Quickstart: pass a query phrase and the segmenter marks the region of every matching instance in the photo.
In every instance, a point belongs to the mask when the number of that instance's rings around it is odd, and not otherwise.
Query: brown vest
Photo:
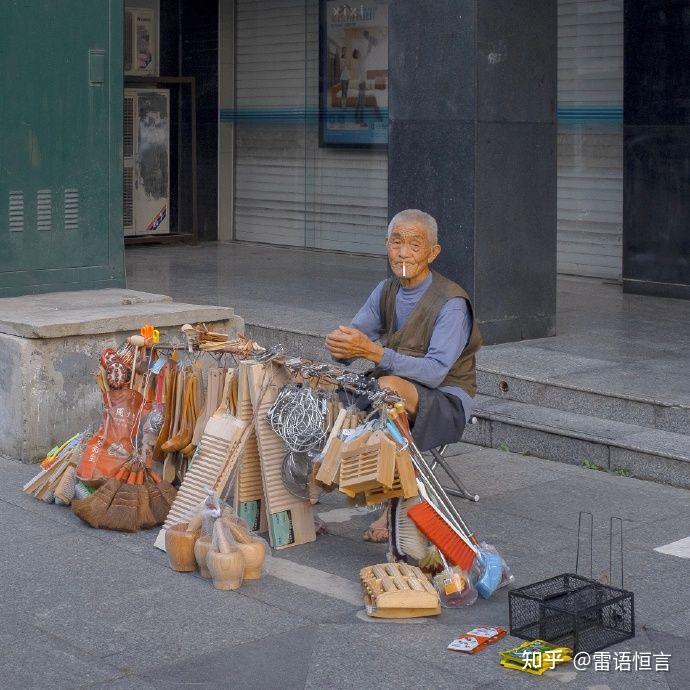
[[[462,388],[473,398],[476,392],[475,356],[482,344],[482,338],[474,316],[470,298],[463,288],[432,270],[432,283],[414,308],[403,327],[395,332],[395,302],[400,282],[397,277],[389,278],[384,285],[381,296],[380,309],[383,335],[381,339],[381,344],[405,355],[421,357],[427,354],[436,320],[442,307],[450,298],[461,298],[466,300],[469,312],[472,319],[472,327],[467,345],[449,371],[441,386],[454,386]],[[374,375],[382,374],[381,370],[374,370]]]

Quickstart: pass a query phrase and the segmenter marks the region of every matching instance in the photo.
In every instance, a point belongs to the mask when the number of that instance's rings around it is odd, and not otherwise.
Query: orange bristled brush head
[[[407,514],[417,527],[443,554],[450,563],[459,567],[467,573],[472,567],[476,554],[449,526],[434,507],[425,501],[407,509]]]

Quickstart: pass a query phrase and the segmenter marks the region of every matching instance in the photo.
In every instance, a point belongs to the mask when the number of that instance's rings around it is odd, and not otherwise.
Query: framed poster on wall
[[[386,147],[388,142],[388,102],[389,92],[388,69],[388,0],[371,0],[352,5],[338,0],[321,0],[320,9],[320,146],[371,147]]]

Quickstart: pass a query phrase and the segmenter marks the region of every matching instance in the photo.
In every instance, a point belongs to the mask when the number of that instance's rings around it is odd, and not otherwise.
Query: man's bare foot
[[[372,522],[368,529],[363,534],[363,540],[378,543],[382,543],[388,541],[388,517],[389,509],[387,506],[378,518]]]
[[[314,521],[315,531],[316,535],[327,534],[327,527],[325,522],[318,517],[319,516],[314,515]]]

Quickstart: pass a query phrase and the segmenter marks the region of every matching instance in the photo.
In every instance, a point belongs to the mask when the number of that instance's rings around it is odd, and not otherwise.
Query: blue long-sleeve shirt
[[[464,389],[454,386],[440,386],[451,368],[467,345],[472,327],[472,319],[465,300],[460,298],[452,298],[443,305],[436,320],[427,352],[422,358],[401,354],[390,348],[385,348],[379,367],[389,374],[416,381],[430,388],[436,388],[461,399],[466,420],[470,420],[473,410],[473,399]],[[353,319],[351,325],[364,333],[372,340],[379,340],[384,333],[380,309],[380,300],[385,281],[381,281],[377,286]],[[412,288],[400,287],[396,295],[395,330],[400,329],[406,322],[414,308],[431,284],[433,277],[431,273],[420,285]]]

